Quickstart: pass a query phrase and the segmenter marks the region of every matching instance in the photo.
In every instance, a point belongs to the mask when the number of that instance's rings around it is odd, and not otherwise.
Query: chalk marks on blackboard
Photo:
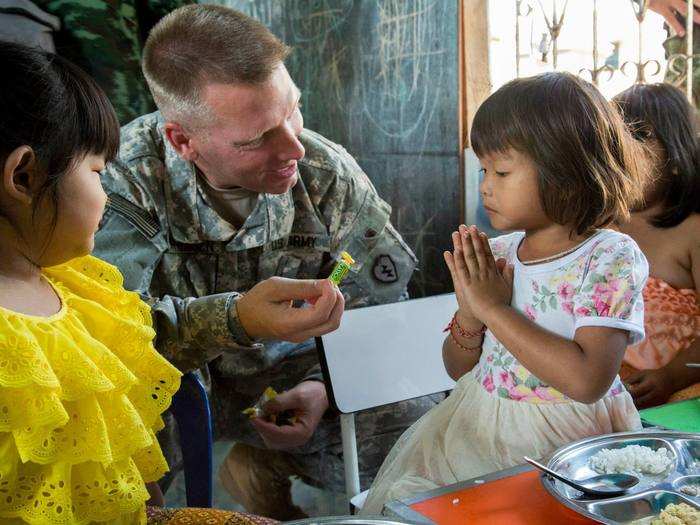
[[[293,42],[299,43],[325,39],[328,34],[341,27],[348,19],[353,7],[353,0],[312,0],[302,2],[294,1],[289,4],[288,14],[291,25]]]
[[[420,128],[423,134],[422,146],[424,145],[433,115],[440,101],[439,91],[443,88],[441,81],[445,67],[452,66],[445,63],[446,52],[444,43],[441,39],[441,24],[444,19],[445,0],[419,0],[408,2],[401,0],[386,0],[376,3],[377,22],[372,31],[362,37],[360,86],[362,91],[363,111],[368,120],[385,136],[400,139],[407,138]]]
[[[393,208],[392,221],[419,258],[421,271],[414,276],[410,285],[412,295],[417,296],[446,292],[450,282],[441,251],[449,247],[451,232],[460,219],[458,117],[458,2],[451,0],[217,0],[259,19],[294,50],[286,62],[292,77],[302,91],[303,112],[306,125],[345,147],[357,160],[384,198]]]

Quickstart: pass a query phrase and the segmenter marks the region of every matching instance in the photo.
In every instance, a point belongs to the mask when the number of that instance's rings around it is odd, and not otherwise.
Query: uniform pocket
[[[293,255],[285,254],[280,257],[275,274],[277,276],[288,278],[296,278],[298,275],[300,267],[301,267],[302,259]]]

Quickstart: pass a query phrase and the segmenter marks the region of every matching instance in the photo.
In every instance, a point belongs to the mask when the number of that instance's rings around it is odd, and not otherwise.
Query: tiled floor
[[[344,515],[348,513],[344,495],[327,492],[307,485],[295,479],[292,488],[292,492],[294,503],[301,507],[310,516]],[[215,442],[213,451],[214,463],[214,487],[213,502],[215,508],[240,511],[245,510],[235,501],[231,497],[219,482],[217,472],[220,465],[231,447],[232,443],[225,441]],[[166,504],[171,507],[182,507],[186,506],[184,477],[181,472],[175,479],[166,496]]]

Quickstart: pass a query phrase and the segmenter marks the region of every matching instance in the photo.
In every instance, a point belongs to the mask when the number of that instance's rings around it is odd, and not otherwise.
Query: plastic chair
[[[212,508],[213,500],[213,463],[212,454],[213,446],[211,413],[207,394],[203,384],[195,373],[190,372],[183,375],[180,388],[173,398],[171,409],[178,425],[183,457],[187,507]]]
[[[455,383],[446,373],[442,360],[443,329],[457,309],[457,303],[454,293],[352,310],[344,314],[341,327],[335,332],[318,339],[317,346],[330,402],[340,413],[345,474],[346,494],[351,510],[362,508],[367,494],[360,491],[360,485],[354,413],[376,407],[451,390]]]

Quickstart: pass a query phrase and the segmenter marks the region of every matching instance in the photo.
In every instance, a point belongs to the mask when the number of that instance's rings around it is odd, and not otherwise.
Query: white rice
[[[602,449],[589,459],[589,467],[601,474],[626,473],[639,476],[645,474],[660,474],[666,471],[675,459],[672,453],[664,447],[654,450],[646,446],[630,445],[619,449]]]

